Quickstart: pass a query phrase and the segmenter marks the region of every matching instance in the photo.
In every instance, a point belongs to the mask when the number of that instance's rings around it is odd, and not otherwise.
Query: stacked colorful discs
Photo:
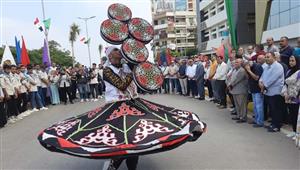
[[[126,40],[125,40],[122,45],[121,48],[122,53],[124,57],[127,61],[132,63],[135,64],[141,63],[146,61],[149,55],[149,53],[145,45],[141,42],[131,38]]]
[[[111,19],[115,19],[123,22],[127,22],[131,19],[132,15],[132,13],[130,9],[126,6],[122,4],[116,3],[111,5],[110,5],[108,9],[108,17]]]
[[[128,28],[126,24],[120,21],[112,19],[108,19],[104,21],[103,21],[100,28],[100,32],[103,39],[108,42],[112,44],[118,45],[123,43],[123,41],[127,39],[128,35]]]
[[[146,21],[146,20],[139,18],[132,18],[128,23],[129,32],[132,37],[142,42],[147,44],[148,43],[153,39],[154,35],[154,30],[151,24]]]
[[[152,92],[157,90],[162,86],[164,77],[159,67],[156,65],[149,62],[144,62],[139,64],[134,68],[133,75],[135,83],[143,90],[148,92]]]

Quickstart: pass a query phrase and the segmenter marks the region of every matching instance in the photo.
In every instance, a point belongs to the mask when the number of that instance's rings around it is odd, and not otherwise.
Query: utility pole
[[[95,16],[91,16],[91,17],[84,18],[80,17],[77,18],[80,19],[84,20],[86,28],[86,32],[87,44],[88,50],[89,60],[90,68],[92,64],[91,63],[91,58],[90,49],[90,45],[88,31],[87,21],[90,19],[95,18]]]
[[[50,63],[48,63],[49,65],[51,62],[50,51],[48,43],[48,29],[45,28],[44,34],[45,36],[47,49],[49,61]],[[44,0],[41,0],[42,6],[43,20],[44,22],[46,20],[45,11],[44,4]]]

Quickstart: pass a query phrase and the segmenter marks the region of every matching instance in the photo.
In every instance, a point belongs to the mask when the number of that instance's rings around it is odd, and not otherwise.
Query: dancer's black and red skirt
[[[39,134],[38,139],[42,146],[51,151],[66,153],[72,155],[89,158],[100,159],[149,154],[169,150],[177,147],[188,141],[194,141],[202,134],[194,130],[200,126],[203,130],[206,124],[201,122],[196,114],[186,111],[164,106],[139,98],[131,100],[121,101],[106,104],[103,106],[78,116],[67,119],[52,126],[44,130]]]

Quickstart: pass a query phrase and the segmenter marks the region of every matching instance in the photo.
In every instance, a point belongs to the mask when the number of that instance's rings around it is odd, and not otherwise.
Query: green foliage
[[[171,50],[170,53],[173,57],[180,57],[181,56],[180,52],[179,52],[175,50]]]
[[[188,56],[197,55],[197,49],[195,48],[189,48],[187,49],[186,50],[186,55]]]
[[[51,62],[54,62],[63,66],[72,66],[72,58],[70,55],[70,51],[60,49],[61,45],[55,41],[53,40],[52,40],[48,42],[50,51]],[[30,63],[33,64],[42,64],[42,48],[38,49],[30,50],[27,50],[30,59]],[[16,51],[15,47],[10,47],[10,49],[12,53],[16,60]],[[2,60],[3,52],[4,52],[4,48],[0,48],[0,61]]]

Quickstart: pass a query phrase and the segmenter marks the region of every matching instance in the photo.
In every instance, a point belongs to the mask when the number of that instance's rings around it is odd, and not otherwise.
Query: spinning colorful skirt
[[[88,158],[101,159],[149,154],[169,150],[177,147],[188,141],[194,141],[202,134],[194,130],[198,127],[205,129],[205,123],[201,122],[196,114],[190,112],[168,107],[151,102],[141,98],[136,99],[121,101],[110,103],[78,116],[73,117],[53,125],[40,133],[38,139],[42,146],[51,151],[66,153],[71,155]]]

